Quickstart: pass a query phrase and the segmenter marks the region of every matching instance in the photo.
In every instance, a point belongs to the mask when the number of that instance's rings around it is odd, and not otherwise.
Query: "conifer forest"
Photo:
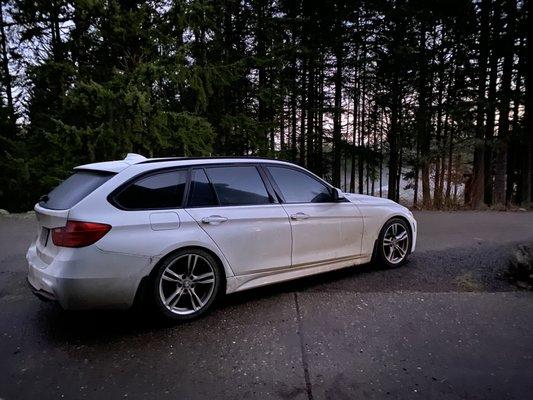
[[[531,84],[531,1],[525,0],[292,0],[0,0],[0,208],[13,212],[30,210],[37,199],[68,176],[75,165],[122,158],[130,151],[149,157],[186,156],[252,156],[276,158],[300,164],[345,191],[387,197],[413,207],[431,209],[529,207],[532,202],[532,161]]]

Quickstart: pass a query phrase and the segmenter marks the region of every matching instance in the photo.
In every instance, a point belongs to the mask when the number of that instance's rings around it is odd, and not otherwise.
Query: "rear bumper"
[[[28,263],[28,274],[27,279],[33,293],[42,300],[56,301],[65,309],[120,309],[129,308],[133,303],[137,289],[141,280],[147,273],[151,264],[150,258],[101,251],[94,246],[78,249],[62,249],[56,257],[48,265],[39,257],[35,245],[31,245],[26,256]]]
[[[42,289],[37,289],[37,288],[33,286],[33,285],[28,278],[27,283],[31,291],[32,291],[35,296],[44,301],[56,301],[55,295],[46,291]]]

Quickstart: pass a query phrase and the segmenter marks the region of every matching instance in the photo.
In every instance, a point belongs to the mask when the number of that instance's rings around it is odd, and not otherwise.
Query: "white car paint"
[[[277,204],[231,207],[218,207],[196,208],[187,209],[187,211],[197,222],[208,216],[223,216],[229,219],[222,224],[200,224],[200,226],[221,250],[231,267],[232,272],[236,275],[245,275],[268,270],[276,270],[291,267],[291,227],[285,211]]]
[[[158,159],[148,161],[142,156],[131,154],[123,160],[77,166],[75,170],[95,170],[112,172],[116,174],[68,210],[52,210],[37,204],[35,210],[39,224],[39,231],[26,256],[29,265],[28,280],[33,289],[44,296],[56,300],[66,309],[109,308],[126,308],[131,306],[142,279],[148,276],[161,258],[177,249],[194,246],[210,251],[223,265],[226,281],[226,292],[229,293],[367,262],[371,260],[375,242],[383,225],[392,217],[402,217],[408,221],[412,232],[411,252],[415,249],[417,229],[412,213],[404,207],[390,200],[354,194],[345,194],[346,202],[228,206],[131,211],[121,210],[110,203],[107,198],[116,188],[142,173],[163,168],[219,164],[246,164],[283,165],[298,168],[292,164],[275,160],[206,158],[202,159]],[[112,229],[94,244],[79,248],[58,247],[50,240],[41,244],[43,229],[65,226],[67,220],[97,222],[111,225]]]

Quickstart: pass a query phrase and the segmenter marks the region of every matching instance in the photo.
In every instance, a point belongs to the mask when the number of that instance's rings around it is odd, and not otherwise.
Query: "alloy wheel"
[[[392,264],[397,264],[404,260],[408,253],[409,239],[409,234],[406,227],[403,224],[395,222],[388,227],[383,237],[383,253],[388,262]]]
[[[183,316],[196,313],[202,309],[209,301],[213,295],[215,287],[215,268],[210,261],[201,255],[194,253],[187,253],[177,257],[167,265],[160,277],[159,284],[159,293],[162,304],[172,313]]]

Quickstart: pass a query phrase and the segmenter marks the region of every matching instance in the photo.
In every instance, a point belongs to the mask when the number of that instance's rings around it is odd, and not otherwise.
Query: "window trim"
[[[277,196],[268,178],[264,173],[259,163],[239,163],[225,163],[207,164],[201,165],[201,168],[203,168],[209,182],[211,188],[219,204],[215,206],[207,206],[189,207],[192,208],[202,208],[225,207],[249,207],[266,206],[279,203]],[[221,204],[218,194],[208,174],[207,170],[211,168],[223,168],[225,167],[255,167],[265,188],[269,198],[269,203],[261,204],[246,204],[224,205]],[[198,168],[199,166],[195,166],[192,168]],[[188,197],[190,193],[188,191],[187,196]]]
[[[311,204],[315,205],[320,204],[324,204],[339,203],[333,199],[333,195],[332,191],[336,189],[331,185],[315,175],[303,168],[295,166],[282,164],[270,163],[263,163],[262,166],[269,179],[274,189],[282,204]],[[301,173],[308,176],[312,179],[325,186],[328,191],[330,195],[332,200],[327,202],[315,202],[317,203],[309,202],[287,202],[282,192],[274,178],[268,169],[268,167],[272,167],[283,168],[293,170]]]
[[[146,171],[132,177],[120,185],[107,196],[107,200],[110,204],[119,209],[125,211],[141,211],[164,210],[172,210],[184,208],[185,201],[188,196],[187,196],[190,185],[191,169],[189,166],[184,166],[180,167],[169,167]],[[178,207],[161,207],[129,208],[123,206],[117,201],[116,197],[129,187],[135,182],[149,177],[155,175],[171,172],[176,172],[179,171],[184,171],[186,172],[184,192],[181,203]]]
[[[220,207],[220,201],[212,183],[206,171],[204,166],[195,166],[190,169],[188,186],[186,194],[186,203],[184,204],[184,208],[189,209],[207,208]],[[204,206],[206,205],[200,205],[196,206],[189,204],[190,199],[191,195],[192,183],[192,175],[195,170],[203,170],[204,174],[207,179],[210,189],[215,198],[216,204],[210,205]]]
[[[182,166],[173,166],[154,169],[142,172],[130,178],[121,184],[110,193],[107,197],[107,201],[116,208],[123,211],[136,211],[169,210],[195,208],[239,207],[249,207],[266,206],[280,204],[281,202],[267,173],[263,169],[261,163],[255,162],[222,162],[220,163],[204,163]],[[181,205],[177,207],[150,208],[134,209],[126,208],[122,206],[116,201],[115,197],[137,180],[145,178],[152,175],[179,170],[186,170],[187,172],[185,189]],[[252,166],[256,168],[267,191],[271,203],[261,204],[233,205],[221,205],[214,187],[205,169],[213,167],[237,167]],[[205,206],[188,206],[191,186],[192,172],[195,169],[203,169],[209,182],[211,189],[214,193],[217,200],[217,205]]]

